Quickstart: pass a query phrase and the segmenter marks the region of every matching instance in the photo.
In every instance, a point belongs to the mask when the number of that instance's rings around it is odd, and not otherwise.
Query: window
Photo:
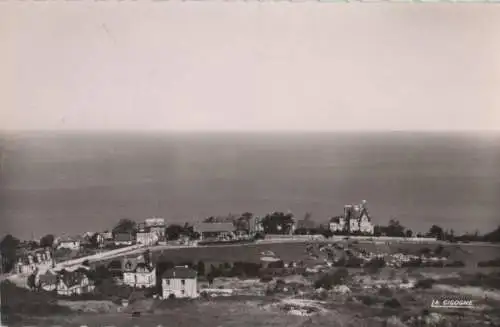
[[[184,287],[185,283],[185,280],[183,279],[182,278],[181,283]]]
[[[168,278],[166,281],[167,286],[168,285],[170,285],[170,281]]]

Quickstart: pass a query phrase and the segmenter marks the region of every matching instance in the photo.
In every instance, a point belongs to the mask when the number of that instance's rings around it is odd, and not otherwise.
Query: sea
[[[13,132],[0,135],[0,236],[11,234],[22,239],[38,238],[46,234],[71,235],[111,229],[122,217],[139,221],[152,217],[163,217],[169,223],[194,223],[210,216],[237,214],[248,211],[260,216],[275,211],[290,211],[300,220],[308,212],[317,223],[326,223],[330,217],[342,214],[344,205],[366,201],[374,224],[385,224],[392,218],[416,232],[426,232],[434,223],[457,233],[469,231],[488,232],[500,226],[500,133],[427,133],[411,132],[253,133],[73,132]]]

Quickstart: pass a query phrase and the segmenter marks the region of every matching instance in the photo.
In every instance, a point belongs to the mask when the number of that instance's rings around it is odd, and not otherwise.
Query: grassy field
[[[251,244],[243,246],[207,247],[201,247],[170,249],[158,250],[153,252],[153,261],[166,260],[180,264],[187,261],[194,262],[203,261],[207,263],[219,264],[220,263],[241,261],[258,263],[260,261],[261,253],[265,251],[272,251],[279,257],[286,262],[295,261],[307,261],[311,259],[306,250],[307,243],[277,243],[273,244]],[[444,250],[450,253],[450,259],[463,261],[470,268],[475,268],[478,262],[494,259],[500,257],[499,248],[486,246],[472,246],[451,244],[444,246]],[[408,243],[385,245],[387,244],[362,243],[350,245],[358,249],[364,249],[371,252],[399,253],[403,252],[416,253],[421,249],[427,247],[431,249],[435,249],[437,245],[415,244]]]

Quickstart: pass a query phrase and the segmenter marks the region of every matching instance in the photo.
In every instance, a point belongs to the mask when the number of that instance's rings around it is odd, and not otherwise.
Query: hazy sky
[[[200,2],[104,1],[65,2],[5,1],[0,4],[0,129],[108,129],[213,130],[228,129],[259,130],[309,130],[370,129],[393,130],[422,129],[500,129],[500,6],[464,4],[360,4],[290,3]]]

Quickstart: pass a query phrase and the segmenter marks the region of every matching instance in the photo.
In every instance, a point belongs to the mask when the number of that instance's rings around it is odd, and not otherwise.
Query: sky
[[[35,2],[7,1],[0,4],[0,130],[145,130],[186,131],[209,130],[280,131],[393,130],[500,130],[500,7],[492,5],[458,4],[348,4],[268,2],[132,1]]]

